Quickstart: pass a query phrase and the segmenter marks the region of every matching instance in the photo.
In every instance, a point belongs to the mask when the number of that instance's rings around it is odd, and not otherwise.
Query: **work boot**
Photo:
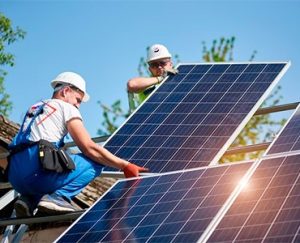
[[[21,195],[14,204],[14,208],[16,212],[16,217],[28,217],[33,216],[33,212],[35,208],[35,206],[28,196],[22,195]]]
[[[44,213],[46,213],[52,215],[60,214],[65,213],[73,212],[77,210],[79,210],[69,202],[62,197],[57,195],[53,193],[54,194],[49,195],[49,194],[43,196],[38,205],[38,211]]]

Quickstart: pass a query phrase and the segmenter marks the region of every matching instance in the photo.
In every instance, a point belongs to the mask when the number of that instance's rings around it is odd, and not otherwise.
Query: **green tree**
[[[103,120],[101,124],[103,128],[98,129],[97,133],[101,136],[109,135],[115,131],[118,128],[119,124],[129,117],[130,113],[129,107],[128,105],[128,110],[123,110],[121,100],[117,100],[110,106],[107,105],[98,100],[99,105],[102,110],[102,116],[104,120]],[[141,57],[139,61],[138,67],[137,69],[139,76],[151,76],[151,74],[148,68],[148,65],[145,57]],[[143,102],[146,97],[144,94],[135,96],[136,102],[139,105]],[[175,65],[180,62],[178,54],[174,54],[173,61],[175,61]],[[146,53],[147,53],[150,47],[146,47]]]
[[[276,128],[281,127],[285,123],[286,119],[276,120],[272,120],[269,113],[265,115],[260,115],[252,117],[245,127],[238,136],[232,144],[231,147],[243,146],[251,144],[255,144],[261,142],[269,141],[274,133],[276,133]],[[203,47],[203,55],[202,57],[205,62],[229,62],[233,61],[233,54],[235,39],[235,37],[227,38],[227,39],[222,37],[220,40],[214,40],[210,49],[208,49],[205,42],[202,43]],[[242,153],[228,156],[224,156],[220,161],[221,163],[224,162],[239,161],[247,159],[253,159],[258,157],[264,151],[259,151],[248,154]],[[269,106],[273,106],[279,103],[282,97],[280,93],[281,86],[277,86],[271,95],[263,102],[262,107]],[[253,61],[258,51],[253,51],[250,57],[249,61]],[[261,136],[262,133],[265,136]]]
[[[128,111],[124,111],[122,108],[121,104],[121,100],[116,100],[110,107],[106,105],[99,101],[98,102],[102,110],[102,115],[104,119],[105,120],[101,123],[104,128],[105,129],[98,129],[97,133],[101,136],[109,135],[113,133],[118,127],[120,123],[121,122],[125,120],[130,114],[130,112]]]
[[[23,39],[25,36],[25,32],[21,29],[19,27],[13,28],[12,25],[11,20],[6,17],[1,13],[0,14],[0,65],[1,67],[10,66],[10,67],[14,66],[14,55],[8,52],[6,52],[7,47],[19,39]],[[6,116],[8,116],[10,111],[12,110],[12,102],[9,100],[10,96],[6,92],[4,84],[5,76],[7,75],[7,71],[6,71],[2,68],[0,68],[0,113]]]
[[[242,146],[270,140],[275,129],[283,124],[285,121],[284,119],[276,121],[277,120],[272,120],[269,114],[265,115],[254,116],[245,127],[230,147]],[[218,40],[213,40],[211,47],[209,49],[204,41],[202,44],[203,47],[202,52],[202,58],[204,62],[229,62],[233,61],[233,53],[235,41],[235,37],[227,38],[222,37]],[[106,135],[110,134],[116,130],[118,126],[117,121],[122,121],[129,116],[129,112],[121,109],[121,100],[118,100],[110,107],[99,102],[103,111],[104,122],[103,120],[102,124],[105,129],[106,130],[100,129],[98,131],[100,135]],[[255,158],[262,152],[257,152],[250,154],[239,154],[223,157],[220,162],[237,161],[248,159]],[[278,103],[282,97],[279,95],[280,87],[279,85],[266,100],[262,106],[272,106],[278,104]],[[138,73],[142,76],[147,74],[150,75],[147,66],[146,59],[142,57],[139,62],[138,69]],[[253,61],[257,53],[256,51],[253,51],[248,61]],[[265,132],[264,136],[260,135]]]

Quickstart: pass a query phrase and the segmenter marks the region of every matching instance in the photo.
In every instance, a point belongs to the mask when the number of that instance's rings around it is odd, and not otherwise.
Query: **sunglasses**
[[[74,91],[77,93],[82,94],[83,92],[79,89],[76,87],[72,85],[68,86]],[[77,97],[75,97],[78,104],[81,104],[82,100],[81,98]]]
[[[167,65],[170,61],[171,60],[167,60],[165,61],[161,61],[153,62],[149,63],[149,66],[152,68],[158,68],[159,66],[163,67]]]

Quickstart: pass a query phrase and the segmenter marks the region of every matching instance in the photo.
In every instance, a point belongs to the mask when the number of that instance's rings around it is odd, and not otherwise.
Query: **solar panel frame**
[[[295,152],[300,151],[300,104],[299,104],[292,114],[288,120],[277,135],[268,148],[265,153],[265,156],[276,156],[276,154],[279,154],[279,156],[283,153],[291,153]]]
[[[243,178],[243,182],[237,186],[223,205],[221,209],[220,209],[202,235],[198,242],[207,242],[207,241],[211,235],[215,230],[215,229],[223,218],[226,213],[231,207],[235,200],[240,194],[240,192],[243,188],[243,183],[244,183],[248,180],[252,178],[253,174],[257,172],[257,167],[261,165],[261,161],[285,157],[295,156],[295,154],[289,156],[285,155],[278,157],[278,155],[273,158],[266,158],[262,159],[255,163],[248,169],[247,173]],[[168,175],[177,174],[181,172],[171,172],[162,174],[163,175]],[[200,169],[195,169],[186,171],[182,171],[185,173],[191,171],[201,170],[206,168],[199,168]],[[231,166],[229,165],[222,165],[214,167],[208,166],[207,168],[216,168],[224,166]],[[299,233],[300,232],[296,233],[294,237],[299,237]],[[300,158],[300,153],[297,153],[298,157]],[[151,177],[158,177],[156,176],[148,176]],[[299,177],[299,172],[298,174],[298,179]],[[247,163],[249,162],[245,162],[243,163]],[[146,179],[149,177],[145,177]]]
[[[300,208],[295,208],[296,204],[286,205],[293,202],[292,197],[299,197],[300,179],[300,162],[300,152],[288,155],[284,154],[259,159],[252,168],[255,167],[249,181],[249,194],[248,199],[246,192],[237,192],[235,198],[228,207],[227,211],[222,214],[218,219],[217,223],[206,230],[198,242],[225,242],[240,241],[244,242],[248,241],[259,242],[266,240],[268,242],[297,242],[300,238],[300,222],[299,218]],[[276,163],[281,163],[278,167]],[[227,227],[223,223],[226,222]],[[281,224],[281,227],[276,227]],[[278,232],[282,233],[279,236]],[[277,221],[279,219],[284,221]]]
[[[300,149],[292,150],[298,142],[300,138],[300,129],[298,129],[297,125],[300,119],[300,103],[285,124],[267,149],[263,155],[261,159],[257,160],[251,169],[252,175],[248,179],[249,181],[254,173],[255,174],[259,166],[265,161],[270,160],[283,159],[283,161],[294,156],[298,156],[300,160]],[[214,236],[215,232],[218,228],[219,225],[224,218],[227,213],[234,205],[235,201],[239,197],[241,192],[242,187],[239,191],[236,191],[236,195],[232,197],[233,201],[227,205],[227,209],[222,212],[220,216],[215,218],[214,224],[210,225],[202,236],[199,242],[210,242],[210,237]],[[285,144],[281,142],[281,138],[289,137],[287,136],[292,135],[292,139],[288,138],[284,140],[287,145],[280,148],[280,146]],[[299,223],[297,232],[294,237],[297,237],[300,241],[300,223]],[[218,236],[222,238],[221,242],[224,240],[224,236]],[[212,241],[214,242],[218,239],[214,238],[213,237]],[[268,232],[271,230],[272,224],[269,228]],[[300,176],[298,172],[298,179],[300,179]],[[280,151],[276,150],[279,146]],[[260,240],[262,239],[255,239],[254,241]],[[277,148],[274,150],[274,146]],[[284,206],[282,204],[281,208]],[[280,213],[278,211],[277,215]],[[248,218],[251,216],[249,214]],[[274,219],[272,222],[276,221]],[[231,240],[236,240],[236,238]],[[276,169],[279,170],[280,168]],[[300,171],[300,165],[299,168]],[[241,232],[241,230],[238,231]]]
[[[218,213],[236,188],[235,181],[245,177],[253,165],[253,161],[249,161],[240,163],[215,166],[211,166],[183,171],[178,171],[144,177],[139,180],[131,179],[121,180],[117,182],[90,208],[71,225],[55,242],[76,241],[91,241],[91,238],[82,238],[85,236],[90,237],[99,237],[103,232],[103,228],[107,223],[111,227],[109,232],[113,231],[118,223],[127,218],[127,225],[123,225],[120,229],[122,232],[128,230],[128,235],[121,239],[125,241],[134,232],[141,230],[147,230],[142,234],[150,234],[149,238],[156,240],[156,233],[160,240],[167,240],[169,236],[174,239],[181,239],[181,237],[186,237],[195,242],[199,239],[200,234],[208,223],[202,217],[210,216],[209,220],[212,220]],[[121,206],[125,199],[128,206],[124,212],[125,217],[119,217]],[[112,213],[104,211],[102,216],[96,210],[104,210],[105,205],[113,205],[109,207]],[[113,241],[106,238],[109,234],[108,232],[101,238],[94,239],[94,241]],[[85,215],[89,215],[96,223],[89,221],[78,223],[84,219]],[[110,199],[120,197],[120,191],[123,187],[125,191],[119,200],[113,200],[110,204]],[[92,228],[98,232],[92,235],[92,233],[88,236],[86,232]],[[187,233],[183,230],[191,231],[191,227],[197,227],[193,229],[201,232],[191,232]],[[130,194],[131,186],[139,186]],[[137,224],[130,229],[127,227],[129,224]],[[102,218],[102,221],[96,226],[98,218]],[[146,211],[145,216],[141,213],[140,209]],[[147,180],[153,183],[149,186],[145,181]],[[141,241],[146,240],[137,237],[136,241]],[[175,235],[173,226],[178,227]],[[109,220],[104,220],[107,212]],[[132,209],[136,218],[131,216]],[[181,221],[187,218],[191,219],[187,221]],[[77,231],[86,231],[84,234]],[[199,225],[200,219],[204,221]],[[230,191],[224,193],[224,189]],[[184,211],[189,210],[188,215]],[[129,184],[124,186],[124,182]],[[194,220],[197,224],[193,225]],[[75,231],[77,236],[73,235]],[[152,228],[153,232],[149,233]],[[163,190],[167,187],[167,191]],[[168,232],[173,236],[168,235]],[[114,225],[110,224],[112,221]]]
[[[300,103],[277,135],[265,152],[261,159],[257,160],[251,169],[252,173],[248,179],[248,181],[257,173],[257,169],[266,161],[271,160],[282,160],[282,164],[286,160],[297,156],[300,160],[300,149],[293,150],[298,143],[300,138],[300,131],[299,127],[300,115]],[[222,215],[220,215],[214,219],[216,221],[212,222],[200,239],[199,242],[210,242],[211,239],[213,243],[217,241],[217,240],[215,235],[219,225],[227,214],[228,210],[232,209],[235,202],[241,194],[242,188],[237,192],[236,190],[236,195],[232,197],[233,200],[227,205],[227,209],[222,212]],[[273,226],[280,212],[288,198],[288,194],[284,201],[279,210],[268,229],[264,237],[267,237]],[[300,240],[300,219],[297,226],[298,228],[293,238],[293,243],[295,239]],[[273,236],[273,240],[287,241],[289,236],[281,236],[281,238]],[[265,240],[265,238],[261,239],[254,239],[253,235],[248,239],[241,239],[241,241],[247,241],[251,240],[258,241]],[[221,242],[225,241],[224,235],[219,236]],[[300,173],[298,173],[295,183],[300,180]],[[238,241],[237,236],[233,239],[227,239],[230,241]],[[235,235],[235,232],[228,232],[224,234],[231,234]],[[283,144],[281,138],[285,138],[284,142]],[[246,220],[252,216],[250,213]],[[276,169],[276,171],[280,170],[281,166]],[[242,232],[242,229],[239,229],[238,232]],[[298,166],[298,171],[300,171],[300,166]],[[292,139],[288,138],[292,135]],[[265,191],[269,189],[266,187]],[[263,226],[259,225],[258,228]],[[278,152],[278,146],[280,150]],[[298,184],[300,188],[300,183],[298,183]],[[258,232],[258,229],[255,231]]]
[[[173,168],[170,169],[169,163],[172,158],[180,153],[176,153],[175,149],[168,151],[168,149],[163,149],[162,144],[160,144],[155,148],[142,149],[143,151],[142,155],[137,154],[138,147],[137,145],[141,146],[149,144],[149,141],[153,142],[153,140],[149,134],[145,135],[145,131],[155,132],[151,136],[157,136],[157,135],[168,138],[171,134],[180,140],[180,137],[185,136],[191,133],[191,131],[198,132],[200,128],[196,126],[199,124],[199,115],[196,121],[192,118],[197,116],[191,113],[187,114],[189,119],[186,119],[180,124],[185,126],[186,130],[181,127],[177,129],[178,122],[175,126],[171,122],[182,119],[185,114],[167,114],[159,113],[147,118],[148,120],[153,117],[151,121],[151,126],[144,127],[137,125],[142,122],[148,114],[143,114],[143,111],[153,110],[154,108],[153,104],[146,103],[155,93],[154,91],[137,110],[122,124],[106,142],[103,146],[106,146],[116,134],[122,137],[123,131],[126,138],[119,138],[124,139],[125,149],[122,147],[115,148],[109,147],[109,150],[114,153],[118,152],[116,155],[132,161],[140,165],[147,166],[152,161],[158,161],[162,163],[165,163],[163,167],[157,164],[151,163],[151,172],[165,172],[171,170],[179,170],[183,168],[178,164],[172,163]],[[264,68],[268,68],[267,64],[283,64],[285,65],[270,86],[265,91],[263,95],[257,100],[256,105],[252,107],[251,111],[245,116],[243,120],[235,130],[233,126],[228,125],[233,122],[231,117],[224,118],[224,121],[228,123],[227,127],[219,130],[216,127],[214,135],[220,137],[220,134],[227,136],[231,135],[225,144],[224,143],[221,149],[217,149],[209,148],[197,153],[192,146],[191,151],[194,155],[191,160],[200,160],[203,156],[207,162],[202,165],[213,164],[217,164],[218,161],[255,112],[263,101],[278,82],[291,64],[288,62],[262,62],[254,63],[243,62],[239,63],[233,62],[235,63],[206,63],[202,64],[190,63],[178,64],[176,68],[189,70],[192,66],[194,74],[190,74],[196,76],[197,72],[203,71],[205,69],[211,71],[211,69],[217,70],[215,74],[211,74],[206,78],[209,82],[211,77],[218,76],[220,72],[224,71],[224,67],[230,69],[234,72],[244,65],[244,70],[249,68],[249,70],[255,68],[260,71]],[[156,89],[157,91],[161,86],[167,96],[162,99],[166,101],[172,96],[172,100],[176,101],[184,99],[185,96],[181,96],[177,93],[176,97],[169,93],[170,90],[175,89],[179,87],[179,83],[169,82],[167,77]],[[131,138],[126,136],[135,132],[140,136],[149,137],[143,142],[143,137],[138,141],[134,141],[136,147],[127,147],[125,146]],[[179,110],[183,109],[184,104],[179,103],[174,105],[168,104],[163,104],[155,110],[170,111],[175,108]],[[194,94],[198,94],[189,98],[192,104],[196,104],[192,111],[199,109],[199,111],[203,109],[204,105],[198,104],[200,98],[204,98],[198,93]],[[217,115],[207,117],[207,115],[203,117],[203,122],[209,126],[216,119],[222,119],[222,117]],[[188,168],[199,167],[196,162],[184,160],[185,166],[184,168]],[[195,84],[194,89],[198,85],[205,90],[209,90],[208,83],[200,83]],[[188,75],[188,73],[184,74],[178,74],[172,78],[176,80]],[[110,168],[106,168],[103,173],[110,174],[116,173]],[[250,92],[251,95],[248,95],[247,99],[257,98],[256,93]],[[157,102],[161,102],[161,96],[157,94],[156,99],[158,98]],[[163,154],[163,158],[157,159],[157,154]],[[180,87],[186,89],[186,83],[183,79],[184,87],[182,84]],[[200,138],[197,141],[196,137],[191,139],[198,142],[205,137]],[[206,93],[207,95],[212,97],[209,99],[214,99],[213,94]],[[146,164],[137,163],[136,161],[145,161]],[[166,121],[166,125],[157,125],[162,123],[162,121]],[[236,103],[233,104],[230,110],[234,111],[234,106]],[[122,129],[126,125],[127,132],[122,130]],[[238,114],[234,114],[236,118],[240,119]],[[189,83],[196,82],[192,78]],[[238,97],[238,99],[244,99],[245,93],[243,97]],[[260,81],[257,86],[264,84]],[[226,81],[228,77],[221,79]],[[163,144],[168,143],[164,139]],[[130,125],[126,124],[129,121],[131,121]],[[209,106],[209,103],[205,103],[206,106]],[[187,142],[187,139],[182,139],[186,142]],[[169,152],[169,154],[164,154],[165,152]],[[227,76],[233,75],[229,73]],[[257,74],[257,78],[261,73]],[[241,78],[243,73],[240,73]],[[220,110],[221,108],[214,107]],[[138,113],[136,117],[133,116]],[[185,145],[182,144],[180,148]],[[186,125],[183,123],[188,122]],[[249,89],[253,86],[252,86],[247,88]],[[213,85],[210,89],[213,89]],[[200,146],[203,147],[204,144]]]
[[[264,161],[284,157],[295,156],[299,155],[300,159],[300,151],[288,151],[287,153],[275,154],[265,154],[265,157],[259,160],[252,164],[248,169],[246,173],[243,177],[243,183],[238,184],[229,195],[226,201],[222,205],[219,210],[215,215],[198,241],[199,242],[206,242],[211,236],[222,220],[237,198],[239,197],[245,183],[249,180],[251,180],[252,176],[257,172],[257,169]],[[174,172],[170,172],[159,175],[157,175],[146,177],[144,179],[157,177],[161,178],[168,175],[174,175],[180,173],[188,175],[187,174],[192,171],[199,171],[205,169],[211,169],[229,166],[234,166],[232,165],[221,165],[217,166],[208,166],[203,168],[186,170],[182,170]],[[154,241],[159,239],[168,241],[170,239],[176,240],[177,238],[169,238],[168,233],[168,229],[166,225],[165,225],[163,232],[167,234],[163,237],[155,238],[151,238],[150,241],[154,239]],[[294,237],[296,237],[299,235],[299,231],[300,227],[299,226]],[[143,230],[150,230],[148,226],[143,228]],[[174,231],[184,228],[182,227],[171,230]],[[76,222],[77,222],[85,215],[84,213]],[[107,192],[100,198],[102,198],[109,192]],[[55,241],[58,242],[62,236]],[[189,240],[194,240],[194,238],[188,238]],[[135,181],[133,180],[122,180],[125,181]],[[184,237],[190,236],[187,233]],[[298,172],[297,178],[300,178]],[[148,240],[148,238],[144,238],[144,240]],[[119,183],[120,182],[116,182],[115,185]],[[271,146],[276,142],[274,141]],[[182,240],[182,238],[178,238],[178,239]],[[246,163],[251,163],[249,162],[243,162]],[[289,119],[291,120],[293,116]],[[99,198],[98,202],[101,200]],[[163,224],[165,221],[163,219]],[[188,222],[186,221],[184,225]],[[154,233],[151,234],[152,237]],[[185,241],[187,238],[184,238]],[[278,215],[277,213],[276,219]],[[156,229],[154,232],[158,230]],[[176,227],[176,225],[173,226]]]

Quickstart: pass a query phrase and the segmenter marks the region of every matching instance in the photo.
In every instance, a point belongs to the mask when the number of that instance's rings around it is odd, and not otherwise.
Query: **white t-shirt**
[[[50,142],[57,142],[68,133],[67,128],[67,122],[74,118],[78,118],[82,120],[81,114],[78,109],[74,106],[68,103],[58,99],[50,99],[37,103],[30,107],[27,114],[31,114],[34,115],[42,104],[45,103],[42,114],[38,115],[31,127],[31,132],[29,138],[30,141],[37,141],[41,139],[44,139]],[[25,131],[28,125],[33,117],[27,115],[24,125],[23,131]]]

